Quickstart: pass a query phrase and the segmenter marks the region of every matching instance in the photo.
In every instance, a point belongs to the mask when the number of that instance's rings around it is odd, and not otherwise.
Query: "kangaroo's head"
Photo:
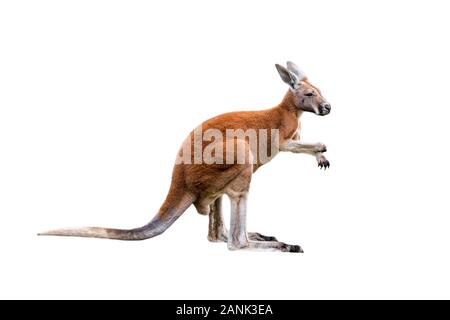
[[[277,64],[275,65],[283,81],[288,84],[293,96],[293,101],[296,108],[303,111],[310,112],[323,116],[329,114],[331,110],[331,106],[322,95],[320,90],[308,81],[304,72],[296,65],[293,62],[287,61],[287,68]]]

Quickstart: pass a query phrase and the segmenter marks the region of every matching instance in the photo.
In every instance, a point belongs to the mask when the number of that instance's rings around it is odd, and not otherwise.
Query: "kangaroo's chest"
[[[300,120],[299,122],[298,120],[297,127],[292,135],[290,139],[293,140],[300,140],[300,136],[301,126]]]
[[[286,123],[278,129],[272,129],[271,132],[270,137],[267,137],[267,144],[263,141],[259,141],[258,154],[258,160],[254,167],[253,171],[255,172],[261,166],[270,162],[274,157],[280,153],[280,144],[285,140],[300,140],[300,136],[301,124],[299,120],[295,119],[295,121],[290,121]]]

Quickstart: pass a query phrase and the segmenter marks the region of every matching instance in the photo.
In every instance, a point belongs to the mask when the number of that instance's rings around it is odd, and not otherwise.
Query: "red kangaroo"
[[[300,142],[300,118],[303,112],[311,112],[321,116],[329,114],[331,109],[330,105],[322,95],[320,90],[309,82],[303,71],[292,62],[287,62],[287,68],[277,64],[275,66],[281,78],[289,87],[281,103],[275,107],[264,110],[226,113],[205,121],[186,138],[179,152],[173,169],[171,185],[167,196],[156,216],[147,224],[142,227],[128,230],[94,227],[60,229],[39,233],[43,235],[89,237],[128,240],[144,240],[161,234],[167,229],[193,204],[200,214],[209,215],[209,225],[208,240],[215,242],[221,241],[226,242],[230,250],[247,249],[255,249],[268,251],[303,252],[299,245],[290,245],[280,242],[276,238],[253,232],[247,232],[246,223],[247,199],[252,175],[258,168],[272,159],[280,151],[309,154],[315,157],[320,168],[328,168],[330,164],[323,154],[327,150],[323,143],[307,144]],[[222,217],[221,200],[224,193],[229,197],[231,204],[230,228],[228,232]],[[261,155],[262,148],[266,151],[270,150],[270,155],[264,159]],[[270,149],[267,142],[267,132],[276,132],[270,137]],[[200,139],[195,134],[199,127],[204,134]],[[229,131],[242,133],[229,137]],[[211,154],[213,159],[207,159],[207,151]],[[257,146],[249,140],[255,137]],[[221,134],[227,137],[226,142],[221,139]],[[213,140],[210,133],[206,138],[207,132],[213,132]],[[194,150],[200,146],[200,153]]]

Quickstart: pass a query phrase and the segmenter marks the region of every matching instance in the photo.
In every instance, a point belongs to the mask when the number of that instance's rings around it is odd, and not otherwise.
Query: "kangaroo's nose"
[[[331,109],[331,105],[327,102],[328,103],[325,103],[321,106],[328,111],[332,110]]]
[[[323,115],[322,116],[329,114],[331,110],[331,105],[327,102],[320,104],[319,109],[319,115]]]

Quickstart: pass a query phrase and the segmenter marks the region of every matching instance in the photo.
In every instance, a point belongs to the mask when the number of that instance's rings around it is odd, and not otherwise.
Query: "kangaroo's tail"
[[[187,209],[194,202],[194,197],[186,192],[177,192],[172,186],[166,199],[156,216],[147,224],[141,227],[132,229],[118,229],[94,227],[70,228],[62,229],[58,229],[40,233],[37,235],[62,236],[87,237],[98,238],[102,238],[122,240],[144,240],[161,234],[173,224]]]

